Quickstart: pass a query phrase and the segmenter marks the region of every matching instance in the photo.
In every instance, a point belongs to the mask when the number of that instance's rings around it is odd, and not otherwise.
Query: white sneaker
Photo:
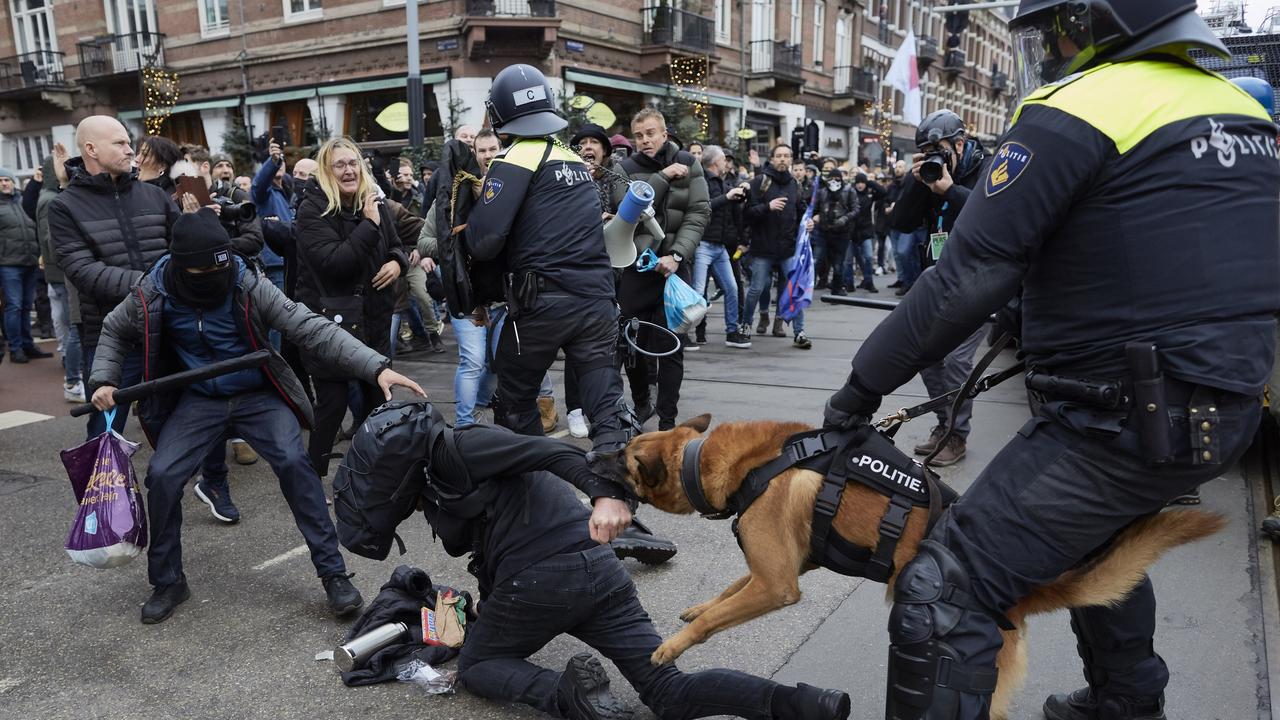
[[[574,409],[568,415],[568,423],[570,435],[577,438],[586,438],[589,434],[589,429],[582,409]]]
[[[86,402],[86,398],[82,381],[77,380],[74,384],[64,384],[64,398],[66,402],[73,403],[82,403]]]
[[[882,276],[884,273],[884,268],[881,266],[877,266],[875,270],[875,275],[878,276]]]

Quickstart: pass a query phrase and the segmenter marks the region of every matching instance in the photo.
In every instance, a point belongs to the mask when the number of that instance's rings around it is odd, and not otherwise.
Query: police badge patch
[[[991,168],[986,182],[985,193],[988,198],[1005,190],[1015,182],[1030,164],[1034,154],[1030,149],[1018,142],[1006,142],[996,153],[991,164]]]
[[[487,178],[484,184],[482,195],[483,203],[487,205],[495,199],[500,193],[503,187],[502,180],[495,178]]]

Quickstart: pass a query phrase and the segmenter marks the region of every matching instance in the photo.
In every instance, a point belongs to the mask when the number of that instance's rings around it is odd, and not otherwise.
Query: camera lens
[[[943,177],[944,165],[944,160],[941,154],[934,153],[925,157],[920,169],[920,178],[927,183],[933,183],[938,181]]]

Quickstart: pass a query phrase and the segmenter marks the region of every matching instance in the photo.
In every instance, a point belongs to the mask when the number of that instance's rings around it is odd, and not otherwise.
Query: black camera
[[[946,162],[946,157],[941,153],[936,151],[926,155],[920,167],[920,178],[927,183],[934,183],[942,179]]]
[[[243,202],[237,203],[226,197],[216,196],[212,198],[221,208],[219,217],[221,222],[225,224],[235,224],[253,221],[256,217],[256,206],[250,202]]]

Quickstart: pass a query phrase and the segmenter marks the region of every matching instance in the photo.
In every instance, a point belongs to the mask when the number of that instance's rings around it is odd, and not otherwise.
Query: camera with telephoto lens
[[[212,198],[221,208],[219,218],[223,224],[231,225],[253,221],[256,217],[256,206],[250,202],[243,202],[237,203],[228,197],[216,196]]]
[[[946,157],[940,152],[935,151],[926,155],[920,167],[920,178],[927,183],[935,183],[942,179],[946,161]]]

